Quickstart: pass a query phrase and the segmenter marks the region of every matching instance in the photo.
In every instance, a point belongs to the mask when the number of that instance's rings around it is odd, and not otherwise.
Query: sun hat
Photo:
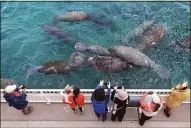
[[[15,84],[13,85],[9,85],[5,88],[5,92],[9,94],[10,93],[14,91],[17,87]]]
[[[117,89],[116,93],[116,97],[122,101],[126,100],[128,97],[128,96],[127,92],[123,89]]]

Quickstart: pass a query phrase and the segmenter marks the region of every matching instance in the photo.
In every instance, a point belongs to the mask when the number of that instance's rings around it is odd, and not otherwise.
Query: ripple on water
[[[1,54],[2,58],[1,64],[2,68],[1,75],[2,77],[14,79],[21,83],[27,84],[27,88],[64,88],[67,83],[84,88],[95,88],[101,79],[109,81],[114,85],[125,85],[126,88],[168,88],[172,86],[171,84],[176,84],[181,81],[185,80],[189,81],[190,75],[189,54],[184,53],[181,49],[177,47],[171,42],[184,36],[190,34],[190,23],[189,19],[190,11],[189,2],[2,2],[1,7],[1,14],[2,18],[1,27],[1,44],[2,50]],[[61,40],[49,35],[42,30],[41,25],[52,23],[52,17],[63,14],[69,11],[84,11],[94,16],[102,16],[111,24],[107,25],[103,24],[97,24],[91,21],[77,22],[67,23],[69,22],[60,22],[58,25],[62,31],[64,31],[68,34],[70,38],[88,45],[100,45],[105,47],[109,47],[120,44],[121,41],[127,34],[130,31],[146,20],[151,20],[154,16],[157,24],[164,24],[167,30],[165,37],[154,47],[145,53],[148,56],[157,63],[168,69],[172,75],[171,79],[166,80],[161,78],[151,70],[144,68],[135,68],[117,73],[106,73],[95,70],[89,67],[82,67],[68,74],[56,75],[35,74],[26,79],[22,69],[24,65],[30,63],[38,66],[53,60],[64,60],[68,61],[71,53],[75,51],[74,46],[67,41]],[[136,42],[130,42],[129,45],[136,48]],[[97,18],[96,20],[101,21],[102,19]],[[93,55],[83,53],[86,55]]]

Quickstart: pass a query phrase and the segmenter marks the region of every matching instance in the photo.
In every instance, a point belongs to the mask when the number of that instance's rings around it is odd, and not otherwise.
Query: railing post
[[[43,95],[47,102],[46,103],[46,104],[50,104],[50,101],[43,92],[44,91],[40,91],[41,94]]]

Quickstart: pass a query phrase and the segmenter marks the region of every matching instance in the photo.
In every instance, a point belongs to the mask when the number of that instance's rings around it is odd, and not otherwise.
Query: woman
[[[26,100],[27,94],[25,92],[25,87],[26,86],[22,85],[21,86],[17,88],[17,86],[15,85],[9,85],[5,88],[4,92],[4,96],[3,96],[8,103],[10,107],[11,106],[18,110],[22,110],[22,112],[26,115],[32,112],[33,108],[32,106],[26,106],[28,105],[28,101]]]
[[[114,109],[112,113],[111,120],[114,121],[118,118],[118,122],[119,121],[121,122],[122,121],[124,116],[126,112],[126,106],[127,102],[131,99],[130,98],[127,93],[124,89],[123,87],[119,86],[118,87],[114,87],[114,89],[111,95],[111,102],[112,100],[114,104],[115,103]]]
[[[164,110],[165,115],[168,117],[170,117],[170,116],[172,112],[172,108],[174,108],[181,105],[184,101],[189,99],[190,97],[190,89],[188,87],[188,83],[186,82],[182,83],[181,83],[177,85],[178,86],[172,88],[170,94],[166,99],[166,108]]]

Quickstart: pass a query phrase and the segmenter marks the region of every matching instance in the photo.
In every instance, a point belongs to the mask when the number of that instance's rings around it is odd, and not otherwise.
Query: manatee
[[[132,65],[128,64],[126,61],[122,61],[121,59],[115,57],[103,56],[93,56],[95,57],[90,57],[88,60],[88,64],[95,69],[107,72],[117,72],[128,69],[132,68]]]
[[[136,66],[144,67],[153,69],[161,78],[168,78],[166,79],[170,78],[170,73],[167,69],[156,63],[143,53],[138,50],[131,47],[121,46],[114,46],[108,49],[110,53],[123,60],[126,61],[131,64],[131,65]]]
[[[91,13],[93,14],[89,14],[89,18],[87,18],[96,24],[103,25],[111,25],[114,23],[108,18],[107,17],[107,16],[103,14],[97,13]]]
[[[80,11],[73,11],[71,12],[67,12],[65,15],[61,16],[58,15],[58,16],[53,17],[53,24],[55,24],[59,21],[70,22],[79,21],[83,21],[88,19],[88,14],[84,12]]]
[[[77,67],[85,65],[88,65],[87,60],[88,58],[81,53],[79,52],[73,52],[70,56],[70,61],[69,62],[71,67]]]
[[[73,66],[78,66],[87,65],[95,69],[106,72],[117,72],[128,69],[132,68],[132,66],[126,62],[121,60],[121,59],[114,57],[101,56],[97,56],[97,55],[93,57],[87,57],[82,54],[78,52],[74,52],[70,58],[70,64],[75,65]]]
[[[143,52],[144,52],[144,51],[149,49],[155,45],[163,38],[165,33],[166,33],[166,31],[163,25],[154,25],[152,28],[145,31],[142,36],[140,36],[139,40],[140,44],[138,45],[137,49]]]
[[[66,74],[74,70],[76,67],[69,66],[71,65],[68,62],[64,61],[50,61],[40,66],[36,66],[29,63],[30,64],[25,65],[26,77],[27,78],[31,75],[37,73],[43,73],[47,75],[56,74]]]
[[[122,40],[122,44],[125,45],[126,45],[133,39],[138,36],[139,36],[144,33],[147,29],[151,28],[154,24],[154,20],[149,20],[151,21],[145,21],[140,25],[136,28],[129,32],[128,33],[126,37]]]
[[[58,28],[54,26],[48,25],[43,25],[42,28],[45,32],[60,39],[67,39],[68,35],[64,32]]]
[[[103,56],[111,56],[110,52],[106,49],[108,48],[101,47],[103,46],[93,45],[89,46],[82,43],[76,43],[75,48],[77,51],[84,51],[98,55]]]

